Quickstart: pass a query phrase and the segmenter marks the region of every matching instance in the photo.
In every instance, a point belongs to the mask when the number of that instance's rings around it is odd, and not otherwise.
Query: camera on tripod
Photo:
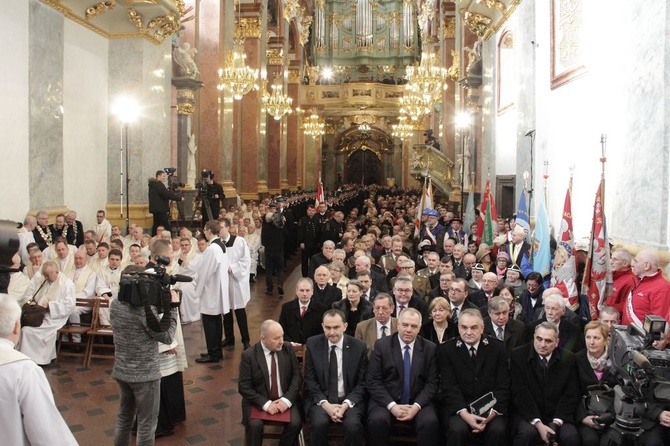
[[[182,188],[186,185],[179,179],[179,177],[175,175],[177,169],[174,167],[167,167],[162,170],[168,175],[168,189],[172,191],[176,188]]]

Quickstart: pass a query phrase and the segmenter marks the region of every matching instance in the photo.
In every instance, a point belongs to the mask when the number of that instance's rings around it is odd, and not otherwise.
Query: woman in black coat
[[[455,324],[449,323],[451,316],[451,311],[449,302],[444,297],[436,297],[431,302],[429,306],[429,314],[431,319],[423,324],[420,333],[423,338],[439,345],[440,344],[459,335],[458,330]]]
[[[601,414],[588,407],[588,401],[589,387],[601,384],[606,384],[611,387],[616,386],[616,381],[609,371],[607,346],[609,339],[609,327],[598,321],[591,321],[584,328],[586,348],[576,354],[576,361],[582,401],[578,407],[576,416],[577,426],[584,445],[590,445],[607,444],[607,427],[594,420]]]
[[[369,301],[360,298],[363,295],[361,283],[357,280],[350,280],[347,285],[347,292],[346,299],[341,300],[332,304],[332,308],[340,310],[345,314],[347,325],[345,333],[351,336],[355,335],[356,328],[359,322],[369,319],[373,317],[373,306]]]

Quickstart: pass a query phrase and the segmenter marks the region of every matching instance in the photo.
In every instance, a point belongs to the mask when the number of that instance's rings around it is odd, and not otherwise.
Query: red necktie
[[[306,312],[307,308],[307,306],[302,306],[301,309],[300,317],[303,318]]]
[[[278,389],[277,372],[275,354],[274,350],[271,354],[271,376],[270,399],[273,401],[279,399]]]

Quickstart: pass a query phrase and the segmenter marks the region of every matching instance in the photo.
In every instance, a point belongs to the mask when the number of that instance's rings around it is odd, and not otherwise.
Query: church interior
[[[418,189],[430,178],[437,197],[458,214],[470,193],[478,204],[489,182],[501,217],[515,214],[521,193],[527,194],[529,214],[533,220],[543,197],[550,223],[558,230],[567,188],[571,187],[575,240],[590,236],[596,190],[605,182],[603,205],[610,242],[635,252],[648,248],[657,251],[664,265],[670,261],[670,4],[637,0],[614,4],[581,0],[102,0],[17,0],[3,3],[0,24],[6,55],[0,75],[0,93],[7,104],[0,111],[5,137],[0,174],[5,192],[0,203],[0,218],[22,222],[26,214],[45,209],[52,217],[66,209],[75,209],[86,230],[94,224],[97,209],[105,209],[110,222],[124,226],[127,219],[147,229],[153,225],[147,198],[147,180],[166,167],[175,167],[188,206],[193,203],[201,170],[211,170],[224,189],[227,205],[315,188],[321,181],[330,192],[347,183]],[[236,379],[241,346],[227,352],[221,365],[191,365],[205,342],[199,324],[184,327],[190,366],[185,375],[188,418],[164,444],[243,444]],[[111,443],[117,399],[108,361],[95,361],[89,369],[67,358],[45,369],[61,413],[81,444]],[[254,343],[262,320],[277,317],[282,301],[265,296],[257,285],[248,309]],[[292,291],[301,272],[289,263],[286,288]]]

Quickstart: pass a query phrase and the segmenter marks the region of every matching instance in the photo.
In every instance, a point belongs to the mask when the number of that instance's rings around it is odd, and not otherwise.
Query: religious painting
[[[267,13],[267,23],[268,27],[276,27],[278,23],[277,12],[277,0],[268,0]]]
[[[584,63],[584,44],[583,35],[584,29],[582,0],[551,0],[551,17],[550,80],[551,90],[555,89],[585,74],[586,70]]]
[[[517,83],[516,54],[514,50],[514,33],[509,30],[502,33],[498,46],[498,97],[497,112],[499,116],[514,106],[514,101],[517,94]]]

